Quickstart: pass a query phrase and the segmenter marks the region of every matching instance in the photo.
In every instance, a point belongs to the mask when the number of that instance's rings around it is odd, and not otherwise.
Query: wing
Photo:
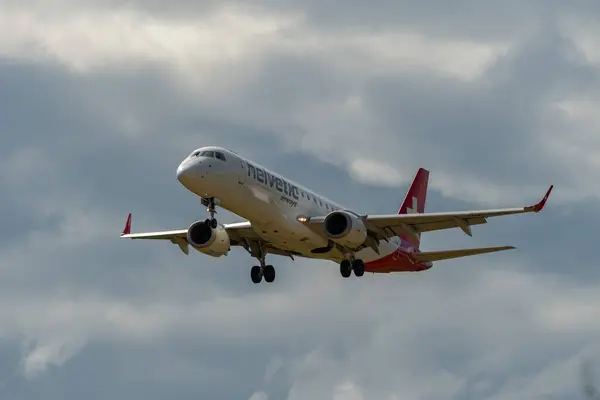
[[[422,232],[426,232],[456,228],[462,229],[468,235],[472,237],[471,226],[481,224],[487,223],[487,218],[499,216],[520,214],[541,211],[544,207],[553,188],[551,185],[546,194],[540,202],[531,206],[490,210],[486,210],[455,212],[379,215],[368,215],[361,217],[368,230],[375,234],[378,239],[388,238],[405,234],[409,234],[416,235]],[[325,219],[325,216],[307,218],[305,223],[311,225],[317,225],[322,224]]]
[[[432,262],[475,255],[483,254],[514,249],[516,248],[512,246],[499,246],[497,247],[490,247],[466,249],[450,250],[411,253],[411,257],[419,261]]]
[[[253,229],[249,221],[233,223],[222,225],[229,235],[231,246],[239,246],[244,248],[249,251],[261,242],[269,253],[292,257],[294,256],[286,251],[278,248],[270,243],[265,243],[256,233]],[[136,233],[131,233],[132,215],[131,212],[128,216],[124,230],[121,234],[121,238],[136,239],[163,240],[167,240],[174,244],[178,245],[182,252],[189,255],[189,244],[187,240],[187,235],[188,229],[183,229],[163,231]]]

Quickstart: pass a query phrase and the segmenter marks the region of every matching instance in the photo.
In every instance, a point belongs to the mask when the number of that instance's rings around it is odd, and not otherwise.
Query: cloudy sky
[[[0,379],[0,398],[8,400],[53,399],[336,399],[572,399],[581,397],[580,365],[583,360],[600,361],[600,270],[595,251],[600,213],[600,145],[598,109],[600,105],[600,3],[589,1],[325,1],[306,1],[0,0]],[[475,228],[471,239],[459,230],[423,236],[425,250],[494,245],[517,245],[517,251],[439,263],[426,273],[342,279],[335,263],[270,257],[277,268],[277,284],[252,285],[248,271],[255,262],[241,249],[218,261],[196,253],[186,257],[171,243],[145,243],[119,240],[127,212],[134,212],[134,230],[182,228],[205,216],[203,206],[175,180],[175,167],[193,148],[215,144],[225,146],[363,213],[395,212],[417,167],[432,170],[427,210],[440,211],[524,205],[538,201],[550,183],[557,186],[543,214],[501,218]],[[237,221],[235,214],[219,213],[222,222]]]

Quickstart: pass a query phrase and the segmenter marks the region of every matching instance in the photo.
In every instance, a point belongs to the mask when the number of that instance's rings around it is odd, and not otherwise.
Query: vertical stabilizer
[[[415,176],[411,185],[408,190],[404,200],[397,213],[400,214],[424,213],[425,209],[429,175],[429,171],[420,167]],[[420,232],[417,236],[417,243],[415,243],[418,247],[420,243]]]

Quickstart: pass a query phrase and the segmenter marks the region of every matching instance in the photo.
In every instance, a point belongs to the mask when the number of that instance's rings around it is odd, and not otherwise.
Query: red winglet
[[[131,227],[132,215],[133,214],[129,213],[126,222],[125,227],[121,235],[122,236],[127,235],[131,233]]]
[[[542,210],[544,207],[546,203],[553,188],[553,186],[552,184],[541,201],[532,207],[532,209],[534,212],[538,212]]]

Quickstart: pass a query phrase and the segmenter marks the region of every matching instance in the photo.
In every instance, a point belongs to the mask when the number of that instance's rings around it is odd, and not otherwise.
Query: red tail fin
[[[401,206],[397,214],[424,213],[427,193],[429,171],[422,168],[420,168],[417,172]]]
[[[429,175],[429,171],[420,167],[417,172],[402,204],[398,211],[398,214],[425,213],[426,200]],[[420,234],[418,234],[416,246],[418,247],[420,243]]]

